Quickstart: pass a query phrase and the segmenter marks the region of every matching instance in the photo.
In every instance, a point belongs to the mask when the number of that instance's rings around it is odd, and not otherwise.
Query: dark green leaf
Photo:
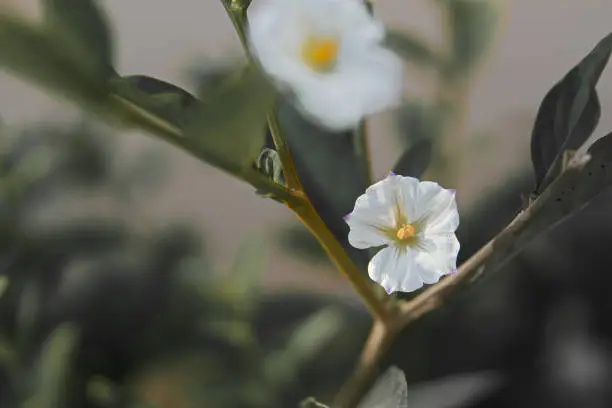
[[[68,379],[70,375],[70,367],[74,352],[78,341],[78,337],[76,329],[69,325],[63,325],[54,330],[45,344],[39,363],[39,382],[34,397],[35,402],[34,406],[40,407],[57,408],[62,408],[66,406]]]
[[[114,74],[112,41],[110,37],[106,18],[96,0],[43,0],[45,22],[46,26],[56,41],[65,42],[72,42],[81,48],[84,54],[88,55],[88,62],[93,72],[98,72],[101,78],[105,79]]]
[[[265,125],[268,114],[273,105],[275,97],[274,87],[254,68],[246,72],[234,83],[228,85],[200,105],[196,111],[194,119],[185,130],[185,135],[195,147],[217,157],[230,167],[250,170],[260,152],[265,140]]]
[[[561,165],[561,158],[566,150],[575,150],[587,140],[597,126],[600,116],[600,106],[595,87],[609,59],[612,48],[612,33],[598,43],[596,47],[558,83],[549,91],[543,100],[537,115],[532,133],[531,144],[531,154],[536,176],[536,188],[539,193],[549,184],[559,172]]]
[[[18,76],[76,100],[88,104],[105,102],[107,95],[106,84],[100,80],[98,73],[91,70],[87,55],[79,48],[68,42],[59,43],[51,39],[43,30],[33,27],[22,21],[4,14],[0,14],[0,66]]]
[[[342,314],[337,308],[329,307],[314,313],[298,325],[293,331],[286,345],[285,349],[272,354],[265,360],[265,368],[269,381],[273,384],[280,385],[290,383],[295,380],[294,376],[299,370],[304,365],[324,349],[339,333],[342,326]]]
[[[407,382],[404,374],[398,367],[391,366],[379,377],[372,388],[359,404],[357,408],[408,408]]]
[[[416,37],[413,33],[402,32],[394,30],[388,30],[386,34],[385,45],[406,60],[424,66],[431,66],[439,63],[439,58],[424,42],[424,41]]]
[[[114,92],[123,98],[154,114],[172,124],[180,128],[186,125],[189,118],[189,110],[198,104],[198,100],[188,92],[170,83],[151,77],[140,75],[133,75],[117,78],[113,78],[110,82]]]
[[[404,176],[419,178],[425,173],[431,159],[433,146],[431,140],[426,139],[422,139],[417,141],[409,148],[405,151],[393,168],[394,173]]]
[[[481,58],[489,46],[498,22],[498,10],[493,0],[439,0],[447,10],[449,18],[450,33],[452,42],[452,57],[446,73],[451,76],[457,76],[462,75],[473,67]]]
[[[355,136],[352,132],[334,133],[321,129],[307,120],[289,103],[282,101],[278,107],[278,115],[283,134],[290,148],[297,172],[305,190],[322,219],[358,265],[365,267],[369,259],[366,252],[356,250],[348,245],[348,228],[342,217],[352,211],[356,200],[368,186],[364,162],[356,150]],[[272,146],[272,138],[268,137],[267,145]]]
[[[495,253],[491,260],[493,269],[498,269],[508,261],[536,236],[548,231],[556,225],[571,216],[590,202],[604,190],[612,185],[612,133],[596,141],[588,150],[590,157],[586,164],[580,165],[575,164],[586,160],[586,156],[578,156],[574,164],[567,168],[542,196],[526,210],[530,214],[528,223],[522,229],[503,240],[494,241]]]

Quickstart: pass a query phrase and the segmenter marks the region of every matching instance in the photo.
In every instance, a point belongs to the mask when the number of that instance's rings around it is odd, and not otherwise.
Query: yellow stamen
[[[304,42],[302,49],[302,57],[304,61],[309,67],[318,72],[329,72],[335,65],[339,49],[338,42],[336,39],[328,37],[319,37],[311,36]]]
[[[406,224],[402,226],[397,230],[396,235],[399,240],[405,241],[415,237],[417,232],[415,227],[410,224]]]

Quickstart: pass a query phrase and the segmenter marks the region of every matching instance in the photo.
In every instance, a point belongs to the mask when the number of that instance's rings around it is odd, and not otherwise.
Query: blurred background
[[[76,321],[82,330],[66,393],[55,406],[128,406],[133,400],[161,407],[224,406],[293,406],[310,394],[328,402],[357,356],[370,322],[350,289],[286,208],[256,195],[252,188],[160,141],[139,132],[122,133],[83,119],[81,111],[4,72],[0,73],[0,115],[5,136],[0,166],[18,191],[17,199],[2,204],[2,272],[9,276],[28,276],[8,285],[0,321],[25,358],[26,373],[36,373],[41,343],[59,322]],[[601,288],[608,277],[605,244],[612,239],[612,223],[603,198],[566,228],[576,233],[538,240],[497,279],[472,291],[473,298],[417,324],[397,341],[386,363],[399,365],[407,374],[413,407],[496,406],[607,406],[612,401],[604,384],[612,378],[612,350],[606,340],[612,329],[605,312],[612,308]],[[449,86],[416,61],[407,65],[406,109],[377,115],[367,122],[374,180],[382,178],[431,125],[415,126],[414,103],[448,98],[456,112],[434,143],[433,161],[424,176],[456,189],[462,216],[460,259],[465,259],[497,233],[521,208],[521,196],[534,189],[529,150],[531,130],[538,106],[546,92],[611,30],[612,3],[601,0],[576,1],[540,0],[529,2],[489,2],[496,10],[486,26],[472,34],[484,41],[482,58]],[[147,1],[102,0],[114,31],[117,69],[122,75],[146,74],[193,90],[198,72],[241,59],[241,47],[220,2],[212,0]],[[375,14],[392,28],[416,34],[435,50],[444,50],[454,33],[435,1],[376,1]],[[612,129],[612,74],[605,72],[598,87],[603,113],[595,138]],[[0,388],[1,406],[15,406],[25,375],[7,376]],[[268,252],[255,277],[244,273],[239,254]],[[0,0],[1,4],[37,19],[37,0]],[[302,333],[294,329],[321,309]],[[332,327],[340,328],[328,343],[322,338]],[[68,328],[63,343],[71,343]],[[197,392],[185,393],[185,383]]]

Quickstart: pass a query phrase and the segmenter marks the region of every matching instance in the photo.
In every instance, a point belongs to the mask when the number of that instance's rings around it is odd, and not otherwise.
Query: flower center
[[[396,235],[397,238],[402,241],[407,241],[415,237],[417,232],[415,227],[413,225],[409,224],[404,224],[406,225],[403,225],[397,230]]]
[[[309,67],[315,71],[324,73],[332,70],[336,64],[339,48],[338,41],[334,38],[323,36],[309,36],[302,46],[302,59]]]

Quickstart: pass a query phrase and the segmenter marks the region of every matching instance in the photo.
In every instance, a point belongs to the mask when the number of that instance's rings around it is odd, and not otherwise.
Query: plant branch
[[[276,110],[272,110],[268,116],[268,124],[275,147],[281,161],[284,178],[292,195],[298,199],[284,202],[292,210],[315,237],[335,265],[348,281],[361,298],[372,315],[378,320],[386,321],[388,317],[387,303],[376,296],[371,284],[364,277],[341,245],[322,220],[305,193],[294,165],[289,147],[283,137]],[[224,1],[224,5],[241,41],[245,53],[251,64],[258,65],[249,50],[245,28],[247,23],[246,12],[246,7],[240,5],[240,1]]]
[[[159,118],[129,101],[115,94],[111,94],[110,101],[116,114],[122,121],[138,127],[143,130],[156,135],[162,139],[215,166],[222,169],[236,177],[249,183],[259,190],[266,192],[287,203],[296,204],[301,201],[301,194],[298,194],[275,182],[266,176],[250,169],[246,169],[224,161],[219,157],[211,155],[204,151],[194,148],[185,137],[181,129]]]
[[[567,184],[567,180],[572,178],[583,169],[587,161],[582,157],[576,157],[556,180],[525,210],[519,213],[509,225],[490,241],[463,263],[455,274],[448,276],[422,293],[411,301],[399,302],[398,308],[390,312],[386,324],[385,330],[374,326],[369,339],[362,353],[357,369],[342,389],[333,408],[351,408],[355,406],[373,380],[380,360],[401,331],[427,314],[441,306],[447,298],[451,296],[460,285],[470,279],[475,281],[484,271],[487,264],[493,257],[506,255],[497,266],[496,271],[508,262],[518,252],[519,248],[513,248],[515,241],[525,230],[530,224],[533,219],[545,210],[548,202],[555,199]],[[553,226],[563,221],[567,216],[557,221]]]
[[[295,207],[289,206],[303,223],[310,231],[320,244],[336,267],[345,277],[362,300],[375,320],[387,322],[389,318],[389,311],[386,302],[377,297],[370,282],[366,280],[344,249],[324,223],[308,199],[306,198],[301,205]]]
[[[276,110],[273,110],[268,116],[268,124],[276,151],[278,152],[280,160],[281,160],[283,175],[289,189],[295,190],[303,192],[303,188],[296,172],[289,148],[282,136],[281,130]]]

